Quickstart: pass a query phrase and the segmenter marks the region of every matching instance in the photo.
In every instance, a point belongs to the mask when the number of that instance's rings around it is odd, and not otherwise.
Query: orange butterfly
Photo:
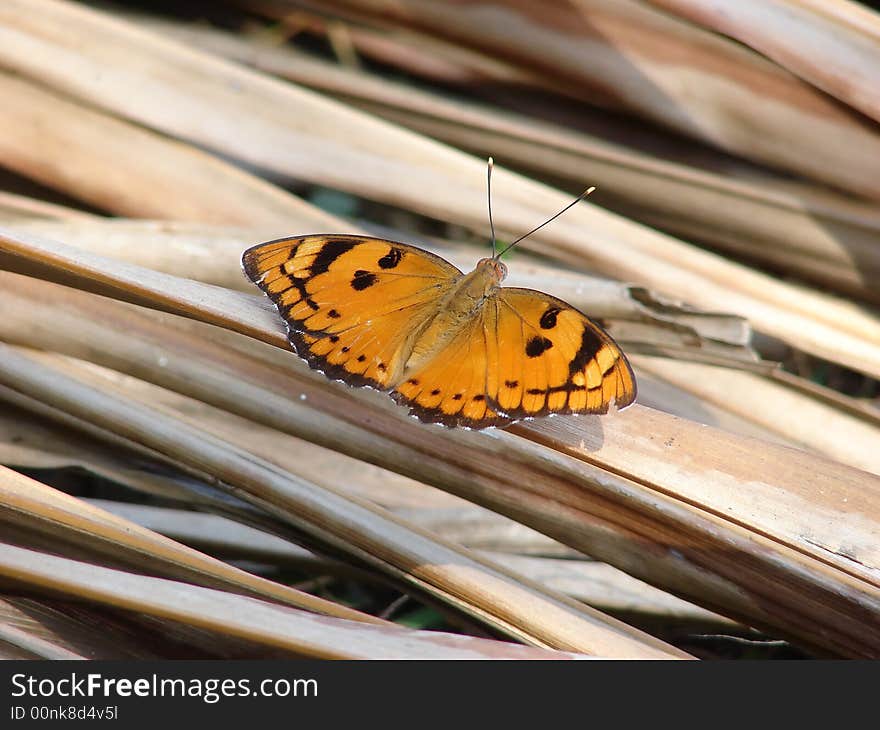
[[[474,428],[505,425],[521,419],[552,414],[606,413],[612,401],[621,409],[636,400],[636,384],[631,367],[613,339],[586,316],[563,301],[536,290],[500,286],[508,271],[499,254],[480,260],[473,271],[466,275],[447,261],[420,248],[383,239],[352,235],[321,234],[279,239],[246,250],[241,258],[246,275],[272,299],[287,324],[290,343],[311,367],[353,386],[370,386],[388,393],[422,421]]]

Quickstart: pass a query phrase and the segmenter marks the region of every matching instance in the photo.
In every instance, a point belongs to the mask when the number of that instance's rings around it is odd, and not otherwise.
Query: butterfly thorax
[[[480,309],[499,287],[507,273],[506,266],[497,259],[486,258],[480,260],[473,271],[458,278],[443,297],[439,299],[436,309],[414,336],[410,352],[405,361],[404,367],[395,380],[403,380],[442,350],[473,319]]]

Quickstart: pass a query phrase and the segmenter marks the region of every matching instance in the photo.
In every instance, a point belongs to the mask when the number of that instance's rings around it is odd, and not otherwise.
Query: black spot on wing
[[[402,258],[402,251],[396,247],[392,247],[389,252],[378,260],[378,265],[383,269],[392,269],[396,267]]]
[[[358,291],[361,291],[371,286],[376,283],[377,279],[376,275],[364,270],[357,270],[355,273],[351,283],[352,288]]]
[[[531,358],[538,357],[553,346],[553,342],[547,338],[535,335],[529,339],[526,345],[525,351],[527,356]]]
[[[355,247],[356,242],[349,241],[344,239],[333,239],[331,238],[324,243],[320,250],[316,255],[309,269],[312,276],[316,276],[326,272],[335,260]]]
[[[327,313],[328,317],[332,318],[333,319],[337,319],[341,317],[341,315],[338,311],[334,309],[330,309]]]
[[[582,371],[587,365],[596,355],[603,345],[602,339],[588,326],[583,329],[581,344],[575,356],[570,364],[570,374]]]
[[[518,387],[520,381],[516,380],[505,380],[505,384],[504,382],[505,387],[512,389]]]
[[[549,307],[541,317],[539,323],[541,328],[545,330],[554,328],[557,323],[557,316],[561,310],[559,307]]]

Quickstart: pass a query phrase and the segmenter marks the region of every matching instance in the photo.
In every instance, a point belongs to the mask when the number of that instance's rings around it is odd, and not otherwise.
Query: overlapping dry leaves
[[[853,2],[742,2],[733,13],[708,0],[583,0],[556,3],[357,0],[239,0],[216,4],[211,18],[144,16],[128,5],[98,7],[68,0],[5,0],[0,12],[0,454],[0,655],[12,657],[331,657],[682,658],[725,654],[880,656],[880,316],[880,101],[880,16]],[[287,234],[370,231],[427,246],[466,269],[484,252],[486,154],[496,157],[494,212],[504,238],[529,230],[590,183],[598,192],[532,238],[511,261],[511,283],[551,291],[600,319],[630,354],[641,386],[639,404],[606,418],[550,418],[478,433],[422,426],[379,394],[328,382],[290,354],[279,318],[240,274],[239,253],[252,244]],[[329,213],[294,193],[331,201]]]

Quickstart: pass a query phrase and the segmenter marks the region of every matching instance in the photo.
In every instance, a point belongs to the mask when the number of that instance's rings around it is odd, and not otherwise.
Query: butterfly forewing
[[[502,354],[498,390],[489,394],[500,410],[513,419],[557,413],[606,413],[613,401],[618,409],[631,404],[636,396],[635,378],[625,357],[611,337],[580,312],[561,300],[538,291],[510,287],[498,289],[497,320],[492,326],[497,333],[499,350]]]
[[[396,367],[401,367],[400,356],[410,334],[432,314],[437,302],[461,272],[443,259],[411,246],[369,237],[341,235],[313,235],[270,242],[248,249],[242,257],[245,273],[274,300],[288,327],[290,340],[299,355],[313,367],[353,385],[386,386]]]

